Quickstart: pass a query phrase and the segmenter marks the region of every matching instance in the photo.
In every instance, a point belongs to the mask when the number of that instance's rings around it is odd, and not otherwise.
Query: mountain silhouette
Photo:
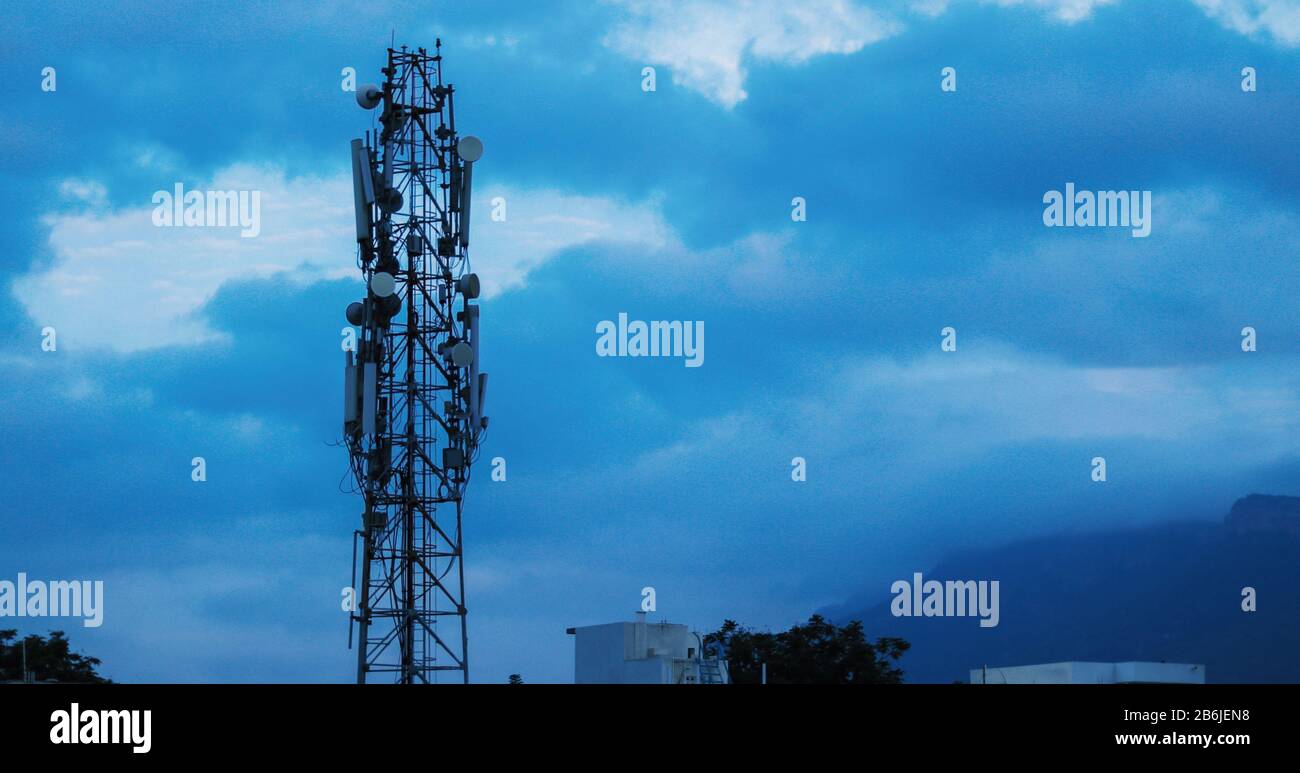
[[[880,603],[847,605],[825,611],[836,621],[861,620],[870,636],[901,636],[913,645],[902,661],[906,682],[967,682],[970,671],[987,665],[993,682],[997,667],[1065,661],[1161,661],[1205,664],[1209,683],[1300,682],[1300,497],[1251,495],[1237,501],[1223,523],[1170,522],[1138,529],[1045,537],[952,556],[922,574],[925,580],[999,580],[999,624],[982,629],[978,617],[894,617],[888,586],[867,597]],[[1243,611],[1243,588],[1256,591],[1256,612]]]

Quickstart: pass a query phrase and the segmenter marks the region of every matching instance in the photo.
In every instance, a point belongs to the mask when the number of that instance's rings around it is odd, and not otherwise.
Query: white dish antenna
[[[366,110],[374,109],[381,102],[383,92],[375,84],[365,84],[356,89],[355,97],[359,106]]]
[[[484,149],[480,139],[472,135],[468,135],[460,139],[457,146],[458,153],[463,160],[469,163],[473,163],[477,161],[482,157]]]
[[[458,367],[467,367],[473,362],[474,358],[473,347],[462,340],[453,346],[450,353],[450,358],[454,365]]]
[[[370,288],[375,295],[381,298],[385,298],[392,295],[395,291],[396,285],[395,279],[391,274],[384,272],[376,272],[372,277],[370,283]]]
[[[459,140],[457,144],[457,153],[464,162],[464,167],[461,176],[461,184],[460,199],[461,203],[460,234],[460,243],[463,248],[468,247],[469,241],[470,213],[472,190],[472,180],[473,164],[481,158],[484,152],[483,143],[476,136],[468,135]]]
[[[479,297],[481,287],[479,277],[474,273],[469,273],[464,275],[457,280],[457,288],[459,292],[469,299],[475,299]]]

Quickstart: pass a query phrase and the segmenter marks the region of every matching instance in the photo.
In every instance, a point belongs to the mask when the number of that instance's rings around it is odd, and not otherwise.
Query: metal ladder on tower
[[[714,659],[700,659],[699,664],[700,684],[724,684],[721,668],[718,660]]]

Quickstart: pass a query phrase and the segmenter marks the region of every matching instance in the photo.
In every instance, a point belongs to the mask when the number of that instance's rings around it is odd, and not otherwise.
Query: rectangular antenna
[[[480,415],[485,409],[486,389],[488,374],[482,373],[478,375],[477,391],[478,395],[478,409]],[[487,417],[483,417],[475,420],[480,425],[474,428],[476,431],[481,428],[482,423]]]
[[[367,204],[373,205],[376,199],[373,174],[374,166],[374,158],[373,151],[368,147],[361,150],[363,175],[362,177],[364,194]]]
[[[460,200],[461,206],[460,229],[460,244],[462,248],[468,247],[469,237],[472,177],[473,162],[465,162],[463,172],[461,176],[462,190]]]
[[[376,430],[376,406],[378,397],[377,386],[377,378],[378,374],[377,363],[367,361],[363,366],[362,405],[362,434],[367,435],[373,435]]]
[[[358,391],[357,368],[354,362],[352,351],[345,351],[344,416],[344,433],[349,433],[353,428],[358,418]]]
[[[473,354],[469,369],[470,399],[470,432],[476,432],[478,428],[479,406],[478,382],[479,348],[479,306],[467,304],[470,343]]]
[[[365,191],[365,183],[369,175],[369,169],[363,171],[361,164],[361,155],[363,151],[362,141],[354,138],[351,142],[354,188],[354,203],[356,227],[356,240],[360,243],[368,243],[370,236],[370,209],[368,201],[373,201],[373,197],[367,197]]]

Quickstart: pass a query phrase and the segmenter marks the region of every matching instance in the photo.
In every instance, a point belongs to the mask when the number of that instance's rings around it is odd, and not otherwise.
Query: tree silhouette
[[[51,631],[48,638],[33,634],[19,640],[15,629],[0,630],[0,680],[17,681],[22,679],[24,641],[26,646],[26,659],[27,669],[37,681],[50,681],[76,683],[107,683],[111,681],[99,676],[94,669],[102,663],[99,659],[72,652],[63,631]]]
[[[520,674],[513,673],[508,676],[508,684],[524,684],[524,681]]]
[[[735,684],[760,684],[762,665],[767,664],[767,682],[773,684],[868,684],[901,683],[904,672],[894,664],[911,645],[903,639],[886,637],[869,643],[858,620],[839,627],[819,615],[813,615],[807,623],[776,634],[751,631],[728,619],[719,630],[704,637],[706,645],[720,644],[725,648],[731,682]]]

